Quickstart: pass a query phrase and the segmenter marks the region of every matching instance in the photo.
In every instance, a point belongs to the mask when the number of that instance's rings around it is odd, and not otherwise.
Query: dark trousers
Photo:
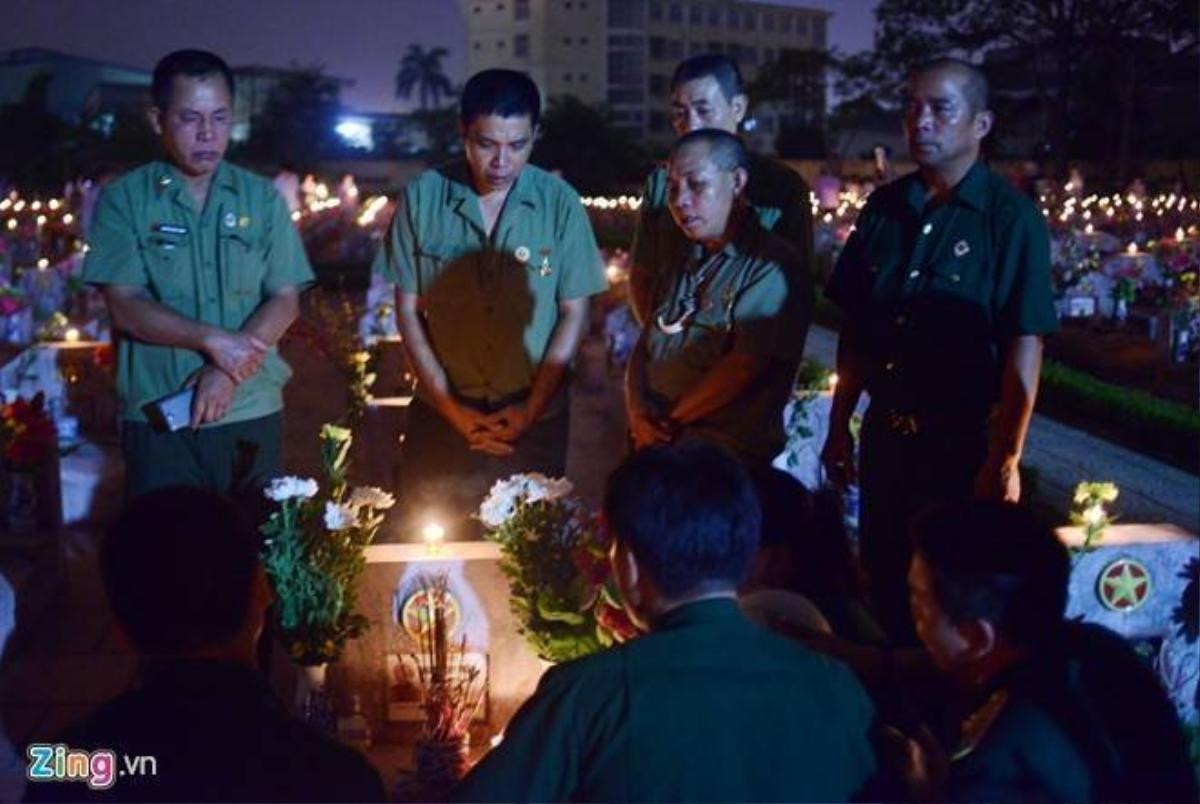
[[[124,422],[122,426],[122,447],[126,470],[126,498],[132,498],[151,490],[174,485],[198,486],[231,495],[257,523],[264,508],[261,491],[268,480],[282,473],[282,413],[276,413],[265,417],[195,430],[187,428],[174,432],[158,432],[150,424],[139,422]]]
[[[873,608],[879,623],[895,644],[917,645],[908,594],[907,575],[913,551],[909,528],[913,515],[930,505],[971,498],[975,476],[987,455],[986,425],[918,423],[918,432],[909,432],[902,426],[897,426],[885,406],[872,404],[866,415],[861,435],[860,454],[860,538],[861,560],[869,582]]]
[[[482,529],[473,517],[494,482],[522,472],[539,472],[555,478],[564,474],[569,431],[569,412],[563,388],[563,405],[552,405],[560,410],[536,422],[514,443],[514,453],[502,457],[492,456],[470,450],[465,439],[429,405],[417,398],[410,404],[401,458],[398,507],[403,513],[401,531],[391,537],[401,541],[417,540],[424,522],[435,520],[445,527],[447,538],[461,540],[481,537]]]

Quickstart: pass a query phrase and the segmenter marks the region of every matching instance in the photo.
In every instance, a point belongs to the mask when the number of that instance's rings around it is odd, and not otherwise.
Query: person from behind
[[[609,477],[602,511],[613,538],[611,563],[628,613],[649,632],[620,646],[552,668],[506,728],[505,739],[470,772],[452,796],[463,801],[844,801],[860,790],[876,766],[868,735],[873,713],[866,695],[848,669],[748,621],[737,608],[736,593],[757,547],[761,513],[750,481],[737,461],[716,445],[699,442],[649,448],[632,455]]]
[[[123,512],[101,545],[99,560],[103,584],[118,630],[139,658],[141,682],[136,688],[104,704],[54,741],[73,750],[94,750],[93,758],[110,753],[109,777],[90,776],[86,781],[39,781],[31,769],[28,800],[195,801],[383,801],[386,797],[379,775],[360,754],[291,717],[256,670],[256,646],[273,593],[257,555],[258,538],[231,500],[198,487],[166,487],[136,498]],[[121,757],[153,757],[153,772],[115,775]]]

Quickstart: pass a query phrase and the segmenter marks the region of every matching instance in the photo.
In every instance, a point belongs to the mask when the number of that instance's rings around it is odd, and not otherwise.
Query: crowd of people
[[[1196,800],[1195,779],[1173,711],[1148,669],[1112,634],[1063,620],[1069,559],[1054,534],[1021,505],[1018,467],[1036,394],[1043,336],[1053,331],[1047,232],[1039,210],[979,160],[993,122],[984,75],[965,61],[937,58],[912,73],[904,119],[915,171],[873,192],[825,290],[843,313],[830,433],[822,458],[831,491],[811,491],[769,467],[783,445],[782,416],[805,343],[814,301],[810,188],[782,163],[748,153],[737,134],[749,102],[736,62],[724,55],[697,55],[679,64],[671,83],[671,113],[679,138],[647,182],[631,256],[631,305],[642,328],[625,377],[630,455],[608,480],[602,515],[614,538],[611,563],[625,606],[644,636],[549,671],[493,748],[451,795],[458,800]],[[269,182],[225,162],[234,92],[227,66],[213,53],[178,51],[154,70],[152,122],[167,155],[112,182],[97,203],[84,279],[103,288],[119,338],[118,377],[130,503],[100,554],[106,590],[120,628],[143,661],[143,683],[74,727],[61,742],[159,757],[160,773],[102,788],[32,783],[32,798],[378,800],[385,792],[365,760],[289,719],[255,672],[255,651],[271,596],[244,512],[227,501],[279,473],[282,389],[290,373],[276,350],[313,275],[284,201]],[[463,158],[421,173],[404,187],[374,270],[395,284],[399,329],[418,382],[402,450],[401,508],[419,516],[434,510],[463,529],[491,481],[516,472],[564,473],[572,364],[588,321],[588,299],[607,287],[598,247],[578,194],[562,179],[527,164],[542,113],[539,89],[525,73],[488,69],[469,78],[459,98]],[[769,589],[804,595],[820,619],[748,618],[737,603]],[[857,480],[862,485],[861,556],[849,549],[835,491]],[[156,414],[184,391],[188,426],[162,427]],[[870,397],[856,458],[850,418],[864,392]]]

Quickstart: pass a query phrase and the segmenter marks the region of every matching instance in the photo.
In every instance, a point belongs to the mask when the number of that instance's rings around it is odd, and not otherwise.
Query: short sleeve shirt
[[[787,241],[801,258],[795,263],[811,273],[813,253],[813,231],[810,189],[801,176],[777,160],[752,153],[746,193],[760,225]],[[667,205],[667,169],[661,165],[648,176],[643,189],[643,198],[634,235],[632,259],[633,268],[632,283],[647,286],[649,298],[661,294],[673,270],[688,255],[689,242],[673,221]]]
[[[812,283],[799,254],[785,241],[766,231],[753,218],[747,220],[738,236],[717,253],[703,256],[697,245],[688,259],[675,270],[665,292],[654,300],[652,320],[646,323],[647,379],[652,403],[663,415],[726,355],[739,352],[768,359],[765,373],[728,406],[690,427],[748,458],[771,459],[783,446],[782,411],[789,396],[812,315]],[[681,328],[670,325],[680,319],[685,299],[694,293],[698,310]]]
[[[1041,335],[1055,332],[1058,326],[1052,302],[1048,232],[1041,211],[1000,176],[977,162],[942,205],[927,204],[925,184],[915,172],[873,192],[859,217],[826,288],[826,294],[863,328],[867,363],[865,385],[873,400],[904,412],[960,421],[982,421],[998,398],[1002,351],[1006,343],[1021,335]]]
[[[496,403],[528,393],[557,324],[560,301],[589,297],[607,290],[607,281],[596,240],[578,194],[562,180],[533,166],[522,168],[490,237],[485,231],[476,194],[471,185],[466,164],[460,161],[422,173],[403,190],[384,245],[372,269],[404,291],[421,297],[431,345],[448,378],[454,395],[469,401]]]
[[[268,180],[223,161],[213,176],[204,209],[198,211],[181,174],[166,162],[153,162],[134,170],[107,186],[99,197],[90,231],[83,276],[90,284],[144,287],[158,303],[187,318],[232,331],[238,331],[267,298],[284,288],[306,286],[314,276],[286,204]],[[201,353],[183,348],[145,343],[125,337],[119,339],[117,388],[124,420],[145,421],[144,404],[179,390],[206,363]],[[273,348],[257,375],[237,386],[230,414],[209,427],[267,416],[282,409],[282,389],[292,371]]]

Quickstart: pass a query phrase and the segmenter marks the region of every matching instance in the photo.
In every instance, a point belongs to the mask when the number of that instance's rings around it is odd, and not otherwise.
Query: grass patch
[[[1058,420],[1196,474],[1200,474],[1200,412],[1183,405],[1156,397],[1142,390],[1111,384],[1052,360],[1043,363],[1037,410]]]

